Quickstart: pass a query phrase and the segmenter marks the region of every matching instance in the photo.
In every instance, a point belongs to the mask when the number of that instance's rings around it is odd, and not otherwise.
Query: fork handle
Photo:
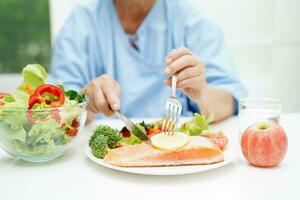
[[[176,97],[176,90],[177,78],[177,74],[176,74],[172,76],[171,87],[171,95],[172,97]]]

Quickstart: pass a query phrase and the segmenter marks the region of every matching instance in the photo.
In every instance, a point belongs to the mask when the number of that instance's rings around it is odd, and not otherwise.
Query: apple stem
[[[257,128],[260,130],[265,130],[269,127],[268,124],[264,123],[260,124],[259,124]]]

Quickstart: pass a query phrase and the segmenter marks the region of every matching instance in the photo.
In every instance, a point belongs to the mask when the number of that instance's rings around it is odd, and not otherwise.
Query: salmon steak
[[[220,162],[224,161],[224,155],[220,148],[209,139],[201,136],[189,136],[189,143],[185,146],[176,150],[162,150],[154,147],[150,144],[146,143],[142,143],[137,145],[130,146],[126,146],[110,150],[104,159],[105,162],[114,166],[123,167],[147,167],[170,166],[193,165],[200,165],[211,164]]]

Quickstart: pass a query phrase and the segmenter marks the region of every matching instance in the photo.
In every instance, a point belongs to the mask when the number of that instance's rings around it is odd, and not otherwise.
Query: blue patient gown
[[[136,43],[138,51],[130,44],[129,37],[124,31],[121,25],[114,6],[113,0],[99,0],[92,3],[75,7],[59,33],[54,45],[51,67],[51,81],[62,80],[66,88],[78,90],[82,88],[90,81],[103,74],[108,74],[118,81],[122,90],[121,99],[121,110],[130,117],[159,117],[163,115],[165,102],[170,93],[170,88],[164,85],[163,81],[166,80],[164,58],[172,49],[184,46],[190,49],[205,62],[207,81],[211,86],[225,89],[233,95],[236,101],[245,95],[245,89],[236,75],[234,63],[226,45],[222,34],[218,28],[202,16],[201,12],[197,7],[187,1],[165,0],[157,0],[152,8],[136,32]],[[196,112],[201,112],[201,109],[179,89],[176,94],[183,104],[183,115],[189,116]]]

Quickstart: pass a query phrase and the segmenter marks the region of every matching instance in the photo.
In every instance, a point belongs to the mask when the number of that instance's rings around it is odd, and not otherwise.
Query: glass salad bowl
[[[79,138],[85,123],[87,113],[86,108],[86,102],[78,104],[70,105],[56,108],[34,109],[30,109],[7,107],[0,107],[0,143],[3,149],[9,154],[16,158],[32,162],[40,162],[52,160],[62,155],[73,146],[74,142]]]

